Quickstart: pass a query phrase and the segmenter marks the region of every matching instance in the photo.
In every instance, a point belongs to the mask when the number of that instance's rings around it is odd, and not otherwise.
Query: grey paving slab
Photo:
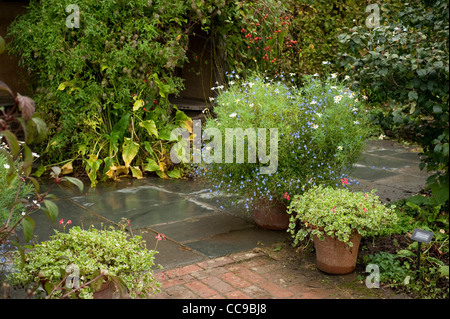
[[[143,227],[156,224],[165,223],[172,221],[209,213],[211,210],[200,206],[172,192],[167,192],[150,185],[143,185],[141,186],[124,188],[98,194],[90,194],[83,196],[71,197],[72,200],[90,211],[102,216],[112,222],[117,223],[123,218],[129,219],[136,225]]]
[[[197,241],[187,243],[186,246],[203,254],[210,258],[218,257],[241,251],[250,250],[260,245],[270,245],[277,242],[282,242],[288,239],[288,234],[284,231],[272,231],[259,228],[255,226],[255,227],[243,230],[234,231],[227,233],[215,235],[211,237]]]
[[[48,240],[50,236],[54,234],[54,230],[60,231],[64,231],[63,226],[58,222],[62,219],[65,223],[71,219],[71,224],[66,227],[66,231],[73,226],[79,226],[87,230],[91,225],[97,228],[103,227],[101,225],[107,226],[111,225],[108,221],[87,211],[86,210],[67,200],[63,199],[58,200],[54,201],[58,208],[58,216],[55,222],[52,222],[43,211],[37,210],[30,215],[35,222],[34,234],[37,242]]]
[[[133,234],[142,236],[146,243],[146,248],[150,250],[156,249],[158,252],[155,256],[155,264],[159,264],[167,269],[198,262],[209,258],[198,252],[176,242],[169,237],[165,240],[158,241],[155,237],[158,234],[151,229],[144,228],[133,230]]]
[[[170,237],[178,242],[185,244],[189,242],[205,239],[218,234],[227,233],[231,231],[253,228],[253,225],[243,220],[243,219],[232,216],[225,213],[216,213],[216,214],[187,219],[163,225],[154,226],[151,228]]]
[[[378,169],[359,164],[354,169],[350,174],[351,178],[361,179],[370,181],[374,181],[376,180],[394,176],[396,176],[399,174],[386,169]]]
[[[394,170],[405,167],[409,167],[418,165],[418,163],[409,161],[401,158],[397,158],[389,156],[377,156],[369,154],[363,154],[358,162],[360,164],[371,168],[374,167],[379,169],[383,169]]]

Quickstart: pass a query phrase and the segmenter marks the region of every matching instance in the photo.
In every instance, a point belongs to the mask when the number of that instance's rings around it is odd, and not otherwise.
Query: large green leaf
[[[157,162],[152,159],[149,158],[147,164],[144,169],[151,172],[158,171],[160,170],[160,168]]]
[[[130,138],[125,137],[124,140],[123,148],[122,153],[122,158],[124,162],[126,167],[129,167],[132,161],[137,154],[139,150],[139,144],[135,142]]]
[[[158,137],[158,131],[155,122],[152,120],[146,120],[139,123],[140,126],[145,128],[150,135],[154,135],[154,136]]]
[[[5,137],[11,153],[14,159],[19,155],[20,150],[20,146],[16,136],[10,131],[9,130],[5,130],[0,132],[0,136],[4,136]]]
[[[53,202],[49,200],[45,200],[43,201],[46,207],[46,208],[43,209],[49,219],[53,222],[55,221],[58,215],[58,209],[57,205]]]
[[[84,186],[83,182],[77,178],[67,176],[63,178],[65,179],[65,180],[73,184],[79,188],[80,192],[83,192]]]
[[[35,223],[33,219],[29,217],[26,217],[26,218],[22,220],[21,225],[22,225],[25,238],[25,241],[28,242],[31,240],[33,234],[33,230],[35,225]]]

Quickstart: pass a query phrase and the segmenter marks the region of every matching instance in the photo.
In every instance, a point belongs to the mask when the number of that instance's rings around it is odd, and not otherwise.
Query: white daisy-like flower
[[[211,102],[214,101],[214,97],[209,97],[209,101]]]
[[[240,101],[240,99],[235,99],[235,103],[239,103]]]
[[[289,74],[291,77],[296,75],[294,74],[296,73],[289,73]]]
[[[337,73],[332,73],[331,76],[331,78],[336,78],[337,77]]]
[[[319,118],[323,115],[321,113],[316,113],[316,114]]]
[[[312,104],[317,104],[317,101],[315,100],[313,100],[309,103]]]
[[[338,146],[337,149],[339,150],[343,150],[343,146]]]
[[[252,103],[250,103],[249,106],[251,108],[253,108],[254,104]]]
[[[238,113],[234,112],[228,116],[231,118],[234,118],[238,115],[236,114]]]
[[[313,124],[312,127],[313,129],[317,129],[319,126],[317,124]]]
[[[320,74],[316,73],[312,75],[315,77],[318,77],[319,75]]]
[[[383,140],[386,136],[382,134],[379,136],[379,140]]]
[[[341,101],[342,97],[342,95],[338,95],[334,97],[334,101],[335,103],[339,103]]]
[[[327,61],[323,61],[322,64],[325,64],[323,65],[328,64],[330,63]]]
[[[350,76],[346,75],[344,78],[344,80],[349,80],[350,78]]]
[[[230,81],[229,84],[230,85],[232,85],[236,83],[234,81]]]
[[[361,97],[365,100],[369,99],[368,98],[368,97],[364,95]]]
[[[7,164],[3,164],[3,165],[5,169],[9,169],[10,167],[11,166]]]
[[[357,109],[356,107],[352,109],[352,112],[357,112],[358,111],[358,107]]]
[[[353,123],[356,125],[360,124],[359,123],[359,121],[354,121]]]

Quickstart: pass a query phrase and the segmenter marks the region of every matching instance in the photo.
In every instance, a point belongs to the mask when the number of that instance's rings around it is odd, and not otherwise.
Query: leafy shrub
[[[409,1],[407,6],[399,4],[383,7],[383,14],[389,17],[382,26],[369,30],[363,26],[355,26],[339,36],[340,48],[340,63],[354,78],[353,85],[359,88],[369,96],[372,104],[384,107],[384,116],[378,118],[391,128],[395,125],[401,130],[408,130],[411,140],[418,143],[423,149],[424,157],[420,167],[434,173],[427,182],[428,186],[436,183],[441,187],[448,189],[449,136],[448,90],[449,74],[449,52],[448,48],[449,22],[448,1],[428,1]]]
[[[31,1],[27,12],[13,21],[8,34],[14,39],[11,51],[21,57],[21,63],[27,67],[33,80],[39,112],[49,125],[50,140],[42,150],[44,164],[64,164],[74,161],[79,169],[81,163],[94,186],[99,178],[114,177],[119,170],[127,172],[131,169],[134,176],[140,178],[145,170],[156,171],[161,177],[181,175],[179,171],[174,171],[167,152],[170,147],[170,131],[175,127],[184,125],[189,119],[180,111],[173,117],[168,95],[177,93],[182,86],[181,79],[172,75],[175,68],[186,60],[186,47],[189,33],[182,33],[183,28],[190,29],[191,22],[187,5],[181,1],[171,2],[153,1],[150,6],[148,0],[128,1],[114,1],[73,0],[56,2],[50,1]],[[65,10],[69,4],[77,5],[80,11],[79,28],[69,28],[66,23],[70,16]]]
[[[214,110],[216,118],[208,117],[205,129],[217,129],[220,133],[220,137],[215,136],[211,144],[204,145],[203,152],[208,151],[218,138],[220,142],[217,147],[225,155],[221,158],[202,162],[195,172],[196,176],[212,182],[214,190],[222,190],[226,192],[235,192],[244,196],[247,208],[262,197],[271,201],[283,201],[282,197],[286,192],[299,194],[316,184],[335,185],[351,168],[365,146],[365,141],[370,129],[366,122],[362,101],[341,82],[337,78],[335,74],[323,81],[314,76],[305,77],[304,87],[300,88],[290,85],[290,80],[294,80],[292,74],[273,79],[259,75],[246,79],[240,79],[235,74],[229,73],[229,89],[219,91]],[[249,151],[242,160],[238,161],[234,146],[231,161],[227,160],[226,142],[228,131],[234,131],[243,139],[245,145],[243,149]],[[245,135],[247,129],[259,134],[266,139],[266,144],[250,144],[249,134]],[[277,130],[277,136],[271,141],[271,129]],[[252,163],[249,156],[252,150],[257,157]],[[263,169],[270,169],[272,164],[276,171],[264,173]],[[258,130],[266,128],[265,133]],[[278,149],[275,155],[274,145]],[[271,160],[264,160],[265,155]],[[280,81],[285,77],[286,82]]]

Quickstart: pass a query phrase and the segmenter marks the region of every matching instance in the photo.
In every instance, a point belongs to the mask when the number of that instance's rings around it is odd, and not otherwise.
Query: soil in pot
[[[260,227],[265,229],[272,230],[287,230],[289,225],[289,219],[290,215],[286,211],[286,205],[275,201],[269,201],[265,199],[261,199],[254,205],[253,214],[255,223]]]
[[[313,235],[314,244],[316,252],[317,266],[318,269],[329,274],[347,274],[353,272],[356,266],[356,264],[361,237],[358,233],[354,233],[349,240],[353,243],[353,247],[349,247],[349,245],[325,234],[324,236],[324,240],[320,240],[317,236]]]

